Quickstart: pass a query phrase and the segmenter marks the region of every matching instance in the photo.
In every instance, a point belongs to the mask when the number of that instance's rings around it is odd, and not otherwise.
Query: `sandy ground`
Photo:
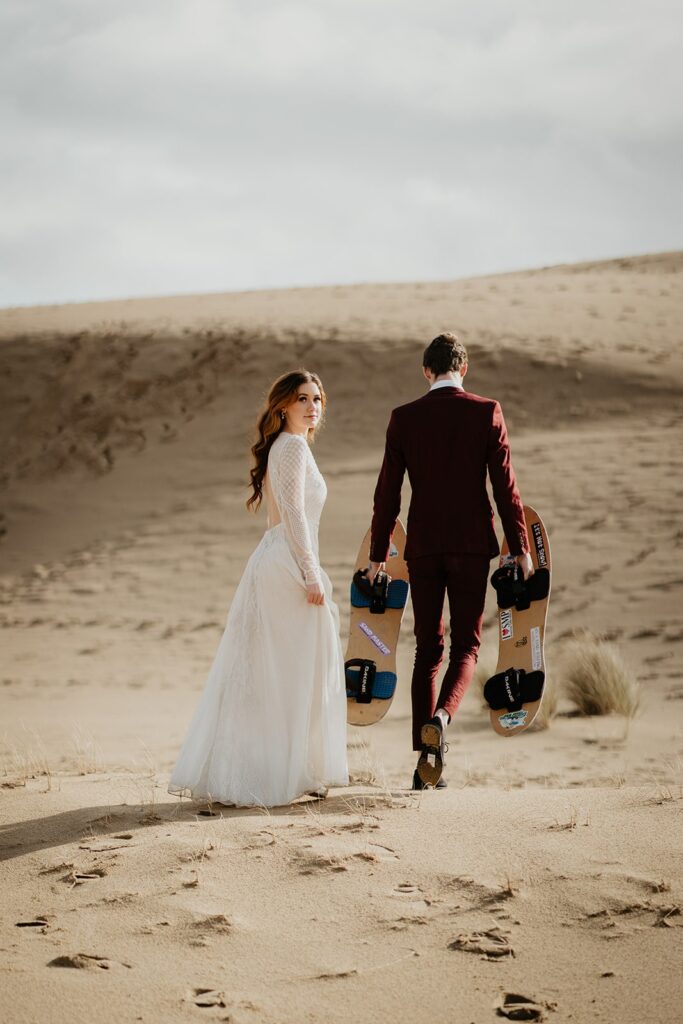
[[[0,839],[4,899],[0,933],[0,1003],[9,1022],[227,1019],[236,1022],[493,1021],[505,992],[527,997],[527,1019],[670,1023],[680,1014],[683,764],[681,435],[683,254],[666,254],[440,284],[364,286],[146,300],[0,311],[0,440],[2,444]],[[215,650],[241,571],[265,524],[244,512],[247,439],[265,386],[282,369],[301,364],[320,371],[329,395],[328,422],[314,449],[330,490],[321,533],[322,562],[332,577],[345,629],[348,576],[368,518],[389,409],[421,393],[420,352],[435,332],[459,329],[471,353],[468,389],[503,401],[523,499],[542,511],[553,547],[554,578],[547,651],[551,673],[573,631],[589,628],[616,643],[643,687],[636,719],[577,717],[565,699],[549,729],[506,739],[493,734],[474,685],[449,732],[448,791],[412,794],[408,699],[412,617],[404,619],[398,695],[381,725],[350,731],[351,788],[269,813],[201,805],[168,797],[166,783]],[[496,663],[492,592],[480,664]]]

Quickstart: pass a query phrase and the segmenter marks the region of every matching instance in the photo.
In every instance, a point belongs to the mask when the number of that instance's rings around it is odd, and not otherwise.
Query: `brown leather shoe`
[[[447,788],[447,782],[442,776],[438,781],[434,787],[426,784],[419,777],[417,770],[414,771],[412,790],[421,790],[434,788],[435,789],[443,789]]]
[[[441,717],[436,716],[421,727],[421,740],[423,747],[419,757],[416,772],[422,782],[428,786],[436,787],[441,777],[445,761],[444,756],[447,747],[444,741],[444,731]]]

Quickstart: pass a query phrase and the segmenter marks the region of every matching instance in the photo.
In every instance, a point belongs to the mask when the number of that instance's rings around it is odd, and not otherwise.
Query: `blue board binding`
[[[394,609],[405,607],[407,601],[409,590],[409,586],[407,582],[403,580],[394,580],[389,583],[386,599],[386,607]],[[356,608],[371,607],[371,598],[365,594],[361,592],[354,582],[352,582],[350,592],[351,604]]]

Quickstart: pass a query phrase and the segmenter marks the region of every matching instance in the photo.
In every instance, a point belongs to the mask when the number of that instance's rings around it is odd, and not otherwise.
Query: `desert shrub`
[[[640,698],[640,685],[614,645],[587,632],[567,642],[564,648],[561,663],[561,674],[564,693],[584,715],[604,715],[616,713],[632,719],[638,709]]]

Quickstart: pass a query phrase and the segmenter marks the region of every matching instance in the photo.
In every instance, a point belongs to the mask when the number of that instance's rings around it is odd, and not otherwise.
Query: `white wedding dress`
[[[318,525],[328,490],[304,436],[282,432],[270,448],[264,492],[268,509],[268,529],[249,559],[230,608],[223,636],[169,783],[168,792],[226,804],[276,806],[323,787],[348,784],[346,745],[346,693],[338,614],[329,578],[319,565]],[[305,583],[321,581],[326,596],[324,605],[308,604]]]

